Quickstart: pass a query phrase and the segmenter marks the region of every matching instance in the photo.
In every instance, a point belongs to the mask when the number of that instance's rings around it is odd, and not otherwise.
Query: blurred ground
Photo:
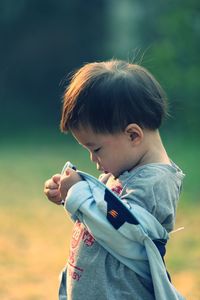
[[[57,206],[47,201],[43,195],[43,181],[53,173],[60,170],[66,158],[78,164],[82,170],[88,165],[88,157],[86,153],[78,148],[72,143],[67,143],[67,147],[61,147],[52,140],[52,143],[46,144],[39,141],[35,143],[28,141],[24,144],[19,140],[13,148],[11,144],[1,147],[0,154],[1,180],[1,200],[0,223],[1,232],[0,239],[0,300],[57,300],[58,279],[59,273],[67,260],[72,224],[62,207]],[[200,299],[200,243],[199,230],[200,224],[199,211],[200,207],[197,203],[184,198],[180,203],[178,211],[176,228],[183,226],[185,229],[171,235],[166,260],[168,270],[177,289],[190,300]],[[94,173],[94,169],[90,171]]]
[[[72,225],[62,208],[46,202],[41,198],[42,203],[37,202],[26,207],[10,205],[2,208],[1,210],[0,227],[1,225],[0,250],[0,255],[1,259],[0,268],[0,299],[5,300],[52,300],[57,299],[58,277],[60,271],[66,262]],[[185,222],[185,208],[180,208],[178,216],[178,225],[185,226],[184,231],[177,233],[172,236],[168,246],[168,252],[166,262],[174,284],[178,290],[190,300],[200,299],[200,257],[199,248],[200,242],[198,233],[199,227],[199,216],[196,208],[190,209]]]

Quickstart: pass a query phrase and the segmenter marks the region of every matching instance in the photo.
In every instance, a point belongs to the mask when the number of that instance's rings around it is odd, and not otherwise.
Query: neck
[[[140,166],[146,164],[152,163],[171,164],[170,160],[164,147],[158,131],[146,131],[144,135],[144,139],[141,145],[141,149],[142,149],[141,153],[141,157],[140,157],[136,166]]]

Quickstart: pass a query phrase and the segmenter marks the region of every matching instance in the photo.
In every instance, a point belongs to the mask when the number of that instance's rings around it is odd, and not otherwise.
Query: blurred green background
[[[67,74],[88,62],[106,60],[112,58],[123,59],[140,63],[151,71],[166,90],[169,100],[170,116],[161,129],[162,138],[170,156],[183,170],[186,174],[180,207],[180,213],[177,218],[179,225],[189,224],[184,234],[179,233],[177,248],[181,249],[175,256],[173,243],[170,249],[169,265],[176,278],[177,285],[192,299],[200,298],[198,289],[199,283],[195,281],[199,267],[199,235],[192,231],[200,225],[198,214],[199,210],[200,188],[199,180],[200,170],[199,148],[200,112],[200,2],[196,0],[151,1],[145,0],[72,0],[42,0],[0,0],[0,134],[1,230],[0,248],[1,260],[0,274],[2,279],[0,286],[0,299],[56,299],[57,276],[68,253],[67,249],[69,237],[67,231],[71,225],[61,209],[46,201],[43,195],[43,182],[55,172],[59,172],[66,160],[70,160],[81,169],[96,175],[95,167],[90,164],[88,155],[75,143],[69,135],[64,135],[59,132],[59,123],[61,112],[61,98],[67,83]],[[187,247],[190,258],[190,268],[185,261],[183,247]],[[185,290],[184,278],[191,278],[190,290]],[[13,289],[9,288],[12,280]]]

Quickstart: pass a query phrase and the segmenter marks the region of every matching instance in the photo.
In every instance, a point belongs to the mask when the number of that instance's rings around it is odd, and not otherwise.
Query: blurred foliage
[[[170,99],[172,100],[172,107],[171,109],[172,117],[170,129],[175,128],[186,133],[196,134],[200,128],[200,120],[198,116],[200,108],[199,96],[200,94],[200,86],[199,82],[200,74],[200,2],[197,0],[187,1],[189,0],[163,1],[154,1],[156,5],[152,5],[149,1],[143,0],[141,3],[143,13],[140,21],[141,35],[145,43],[146,47],[149,47],[149,55],[152,59],[151,63],[146,64],[159,79],[166,89]]]
[[[0,7],[0,123],[0,140],[12,139],[13,144],[19,139],[19,135],[29,143],[40,144],[38,134],[45,138],[45,132],[50,132],[52,137],[56,127],[58,135],[62,93],[68,81],[67,74],[87,62],[104,60],[112,58],[124,59],[140,63],[148,68],[162,84],[168,95],[171,116],[161,129],[171,158],[175,158],[186,173],[186,188],[193,193],[193,198],[198,199],[200,193],[198,181],[199,173],[197,166],[199,161],[198,152],[200,121],[199,114],[200,106],[199,102],[200,88],[199,80],[200,76],[200,0],[155,0],[151,1],[145,0],[61,0],[57,1],[53,0],[0,0]],[[37,139],[33,138],[36,132]]]
[[[37,0],[0,0],[0,35],[1,39],[0,52],[0,101],[1,105],[0,126],[2,133],[8,134],[8,130],[16,129],[22,131],[37,127],[49,127],[58,126],[60,114],[60,101],[63,91],[66,74],[85,63],[90,61],[108,59],[112,57],[139,61],[153,72],[163,85],[166,90],[172,103],[172,117],[167,126],[168,129],[184,130],[191,133],[196,132],[200,127],[200,121],[198,114],[200,106],[198,100],[200,89],[199,81],[200,73],[199,63],[200,41],[200,2],[196,0],[174,0],[164,1],[156,0],[152,1],[144,0],[94,0],[83,1],[79,0],[45,0],[41,1]]]
[[[102,16],[105,9],[105,1],[99,0],[95,1],[89,0],[85,1],[77,0],[73,1],[59,0],[60,1],[48,0],[41,1],[37,0],[16,1],[10,0],[1,0],[0,5],[0,33],[1,37],[0,60],[0,98],[2,110],[1,111],[1,130],[15,129],[16,128],[24,130],[24,123],[28,128],[40,126],[53,126],[57,125],[60,115],[60,99],[62,91],[59,87],[60,82],[69,71],[89,60],[94,60],[101,57],[104,52],[104,38],[106,31]]]

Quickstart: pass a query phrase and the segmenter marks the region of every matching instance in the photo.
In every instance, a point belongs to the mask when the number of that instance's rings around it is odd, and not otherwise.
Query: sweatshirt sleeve
[[[179,186],[176,180],[173,175],[167,173],[163,173],[159,169],[156,173],[154,170],[151,174],[145,172],[141,172],[137,178],[133,182],[129,181],[125,188],[121,197],[121,201],[127,201],[131,206],[133,203],[142,207],[155,217],[165,229],[169,232],[173,230],[175,219],[177,203],[179,196]]]
[[[123,203],[107,188],[101,189],[97,186],[90,186],[87,181],[81,181],[76,184],[70,189],[66,198],[65,204],[65,208],[71,215],[73,219],[80,218],[84,219],[83,215],[84,216],[94,219],[94,222],[102,218],[106,223],[110,223],[116,230],[120,227],[126,222],[137,225],[139,223],[135,217],[129,211],[130,207],[126,207],[125,203]]]

